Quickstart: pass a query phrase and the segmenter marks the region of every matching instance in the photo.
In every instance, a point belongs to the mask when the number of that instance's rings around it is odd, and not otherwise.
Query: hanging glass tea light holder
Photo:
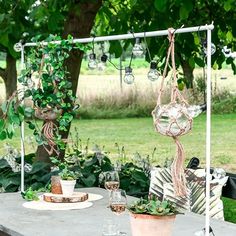
[[[160,75],[157,69],[157,63],[155,61],[151,61],[150,65],[150,69],[147,76],[150,81],[154,81],[158,80],[158,79]]]
[[[125,67],[125,74],[124,79],[123,79],[126,84],[133,84],[135,79],[135,78],[133,74],[132,69],[129,65],[128,67]]]
[[[104,71],[106,69],[108,57],[105,53],[104,50],[104,43],[102,43],[101,46],[102,56],[100,57],[100,61],[97,66],[98,70],[100,71]]]
[[[134,83],[135,78],[133,74],[133,71],[131,67],[133,57],[133,53],[132,52],[129,64],[129,66],[125,67],[125,74],[123,80],[126,84],[130,84],[129,85]]]
[[[104,52],[103,55],[101,57],[100,61],[97,66],[98,70],[100,71],[104,71],[106,68],[106,64],[108,57]]]
[[[207,55],[207,42],[208,41],[204,40],[203,45],[203,50],[205,55]],[[214,43],[211,43],[211,55],[213,55],[216,51],[216,47]]]
[[[141,43],[141,39],[139,38],[135,38],[135,43],[133,47],[132,52],[134,56],[142,56],[144,54],[144,50]]]
[[[88,68],[91,70],[93,70],[97,68],[97,63],[95,51],[94,46],[94,41],[95,37],[93,38],[92,47],[92,53],[89,54]]]
[[[146,38],[146,33],[144,33],[144,41],[146,48],[148,57],[149,57],[150,64],[150,68],[148,73],[147,76],[148,79],[153,82],[159,79],[160,74],[158,70],[157,69],[157,62],[153,60],[152,60],[150,52]]]

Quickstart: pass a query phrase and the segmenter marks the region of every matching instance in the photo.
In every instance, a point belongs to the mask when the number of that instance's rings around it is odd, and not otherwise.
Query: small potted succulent
[[[62,191],[62,193],[65,197],[69,197],[73,195],[74,190],[76,182],[76,181],[80,175],[80,173],[71,169],[69,163],[66,161],[62,162],[56,158],[52,157],[53,158],[50,158],[52,162],[57,168],[59,171],[60,182]]]
[[[60,178],[61,176],[60,184],[61,182],[62,191],[63,195],[67,197],[72,195],[74,191],[75,186],[77,177],[76,173],[68,169],[67,165],[59,174]]]
[[[145,236],[143,235],[154,236],[158,235],[167,236],[171,236],[173,224],[178,213],[176,209],[175,205],[168,201],[160,201],[155,198],[151,198],[147,200],[145,199],[141,199],[132,204],[127,207],[130,213],[132,236]]]

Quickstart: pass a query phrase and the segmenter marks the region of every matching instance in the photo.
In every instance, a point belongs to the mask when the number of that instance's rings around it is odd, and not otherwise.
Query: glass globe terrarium
[[[175,137],[183,135],[189,132],[192,128],[192,117],[189,115],[188,110],[185,104],[171,103],[170,104],[164,105],[159,105],[154,109],[152,113],[154,121],[155,130],[164,135],[172,137]]]

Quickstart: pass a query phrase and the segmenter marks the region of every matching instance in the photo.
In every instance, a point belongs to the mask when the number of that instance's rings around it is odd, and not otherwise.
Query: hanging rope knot
[[[184,151],[183,147],[179,140],[177,136],[174,136],[173,138],[176,144],[176,157],[173,162],[171,168],[172,175],[172,179],[176,196],[186,196],[187,194],[186,182],[186,178],[184,172],[183,163],[185,158]]]
[[[168,28],[168,39],[170,43],[174,43],[174,28]]]
[[[59,151],[56,148],[56,142],[54,141],[55,137],[54,132],[57,131],[58,128],[56,124],[51,120],[46,120],[45,123],[42,128],[44,137],[46,138],[49,149],[44,145],[45,150],[47,151],[49,155],[53,154],[54,151],[57,155],[59,155]]]

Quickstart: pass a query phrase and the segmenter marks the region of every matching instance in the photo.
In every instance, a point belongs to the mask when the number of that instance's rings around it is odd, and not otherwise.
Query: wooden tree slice
[[[73,203],[86,201],[88,198],[88,193],[78,192],[74,192],[72,196],[68,197],[63,196],[62,194],[58,194],[48,193],[43,194],[43,200],[47,202],[60,203]]]

